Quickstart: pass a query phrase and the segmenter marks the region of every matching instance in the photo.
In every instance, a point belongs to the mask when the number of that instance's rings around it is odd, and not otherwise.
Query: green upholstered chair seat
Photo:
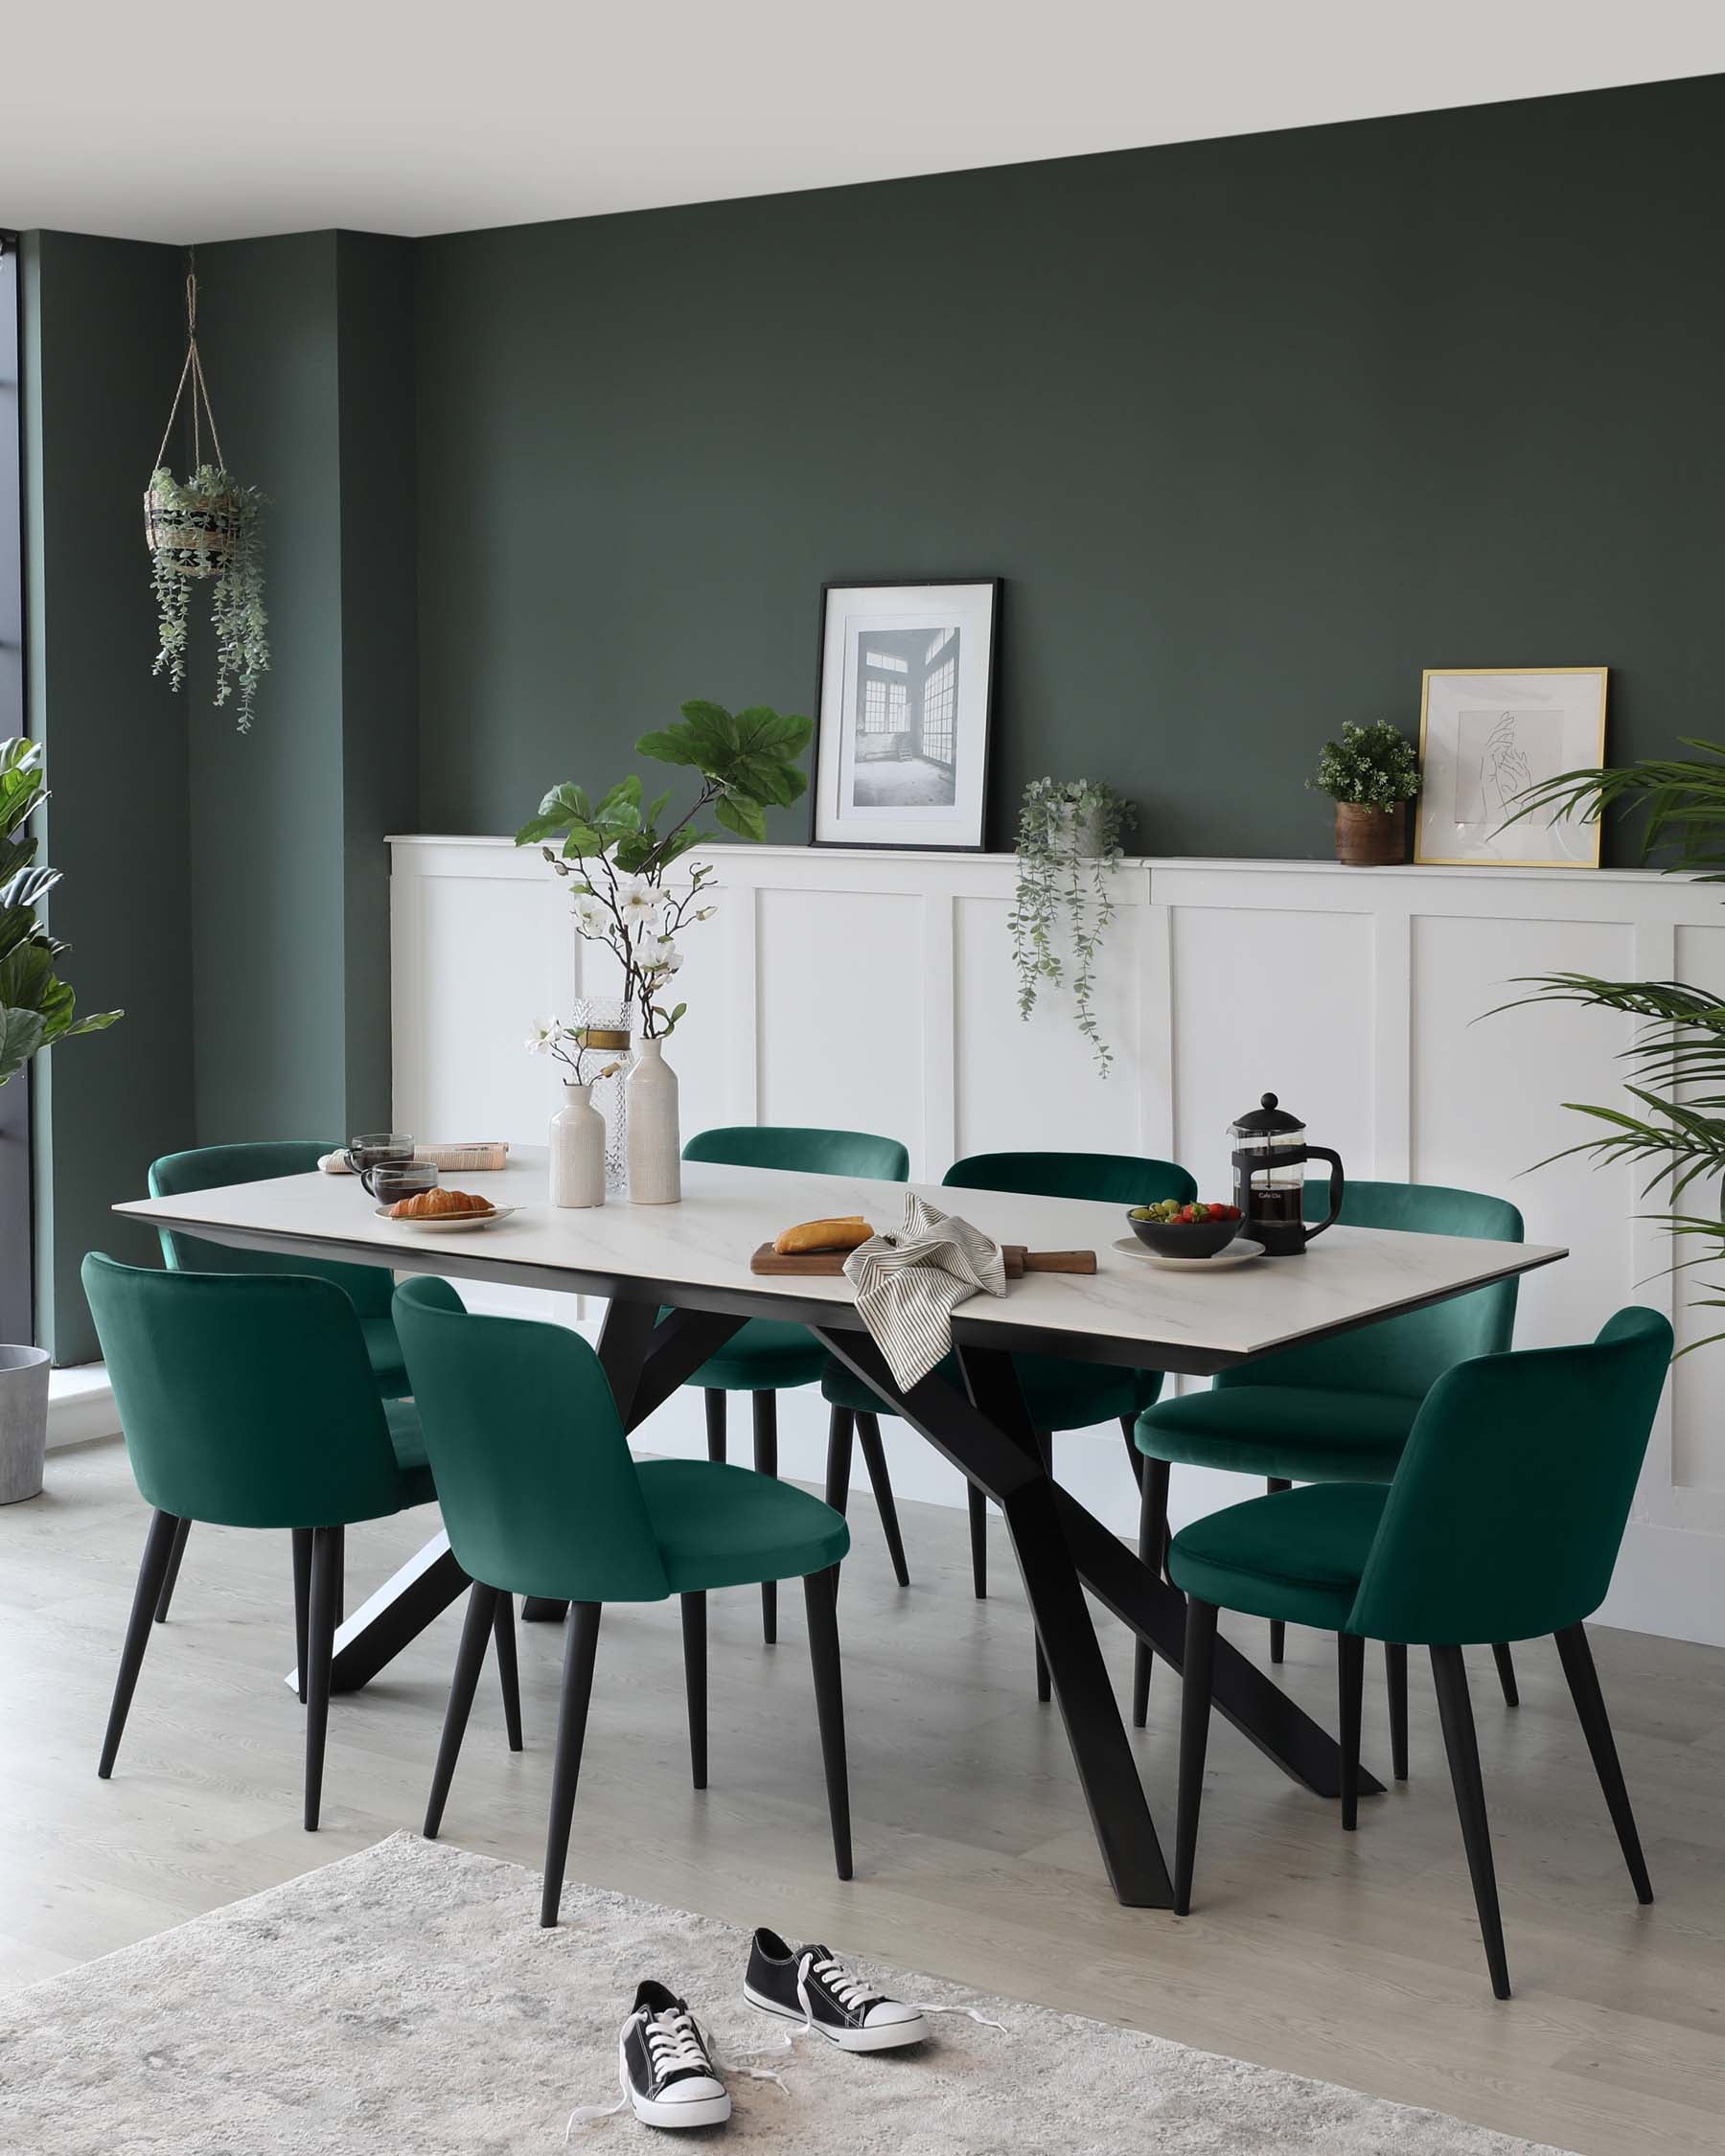
[[[796,1486],[745,1468],[696,1460],[643,1462],[637,1469],[651,1530],[658,1546],[670,1593],[682,1594],[807,1575],[840,1563],[849,1550],[849,1532],[842,1516],[819,1500]]]
[[[401,1508],[404,1509],[435,1501],[436,1493],[418,1413],[411,1402],[403,1399],[390,1399],[382,1403],[389,1437],[401,1477]]]
[[[1236,1386],[1162,1402],[1140,1416],[1135,1436],[1139,1450],[1153,1458],[1289,1480],[1388,1482],[1392,1477],[1420,1406],[1419,1400],[1382,1393],[1297,1387]]]
[[[1033,1429],[1046,1433],[1083,1429],[1135,1415],[1157,1399],[1162,1381],[1161,1374],[1041,1355],[1024,1354],[1013,1359]],[[863,1381],[821,1352],[821,1393],[830,1404],[858,1412],[886,1413],[891,1411]],[[935,1373],[961,1393],[964,1387],[955,1358],[949,1357]]]
[[[1169,1574],[1176,1586],[1201,1600],[1251,1615],[1339,1632],[1346,1627],[1388,1496],[1385,1485],[1329,1481],[1251,1500],[1196,1521],[1174,1536],[1169,1552]]]
[[[804,1326],[766,1319],[748,1319],[717,1355],[700,1368],[688,1382],[699,1388],[727,1391],[756,1391],[789,1389],[818,1381],[827,1360],[825,1349]]]

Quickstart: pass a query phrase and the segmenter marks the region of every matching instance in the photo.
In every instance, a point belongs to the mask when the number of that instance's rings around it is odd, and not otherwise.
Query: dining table
[[[1172,1888],[1139,1773],[1101,1650],[1086,1593],[1177,1671],[1184,1654],[1184,1596],[1052,1476],[1027,1417],[1013,1357],[1024,1352],[1200,1378],[1460,1295],[1567,1256],[1556,1247],[1332,1226],[1300,1254],[1224,1267],[1162,1268],[1138,1247],[1118,1205],[986,1190],[908,1186],[999,1240],[1041,1250],[1094,1250],[1095,1272],[1026,1272],[1000,1297],[977,1294],[954,1311],[950,1365],[901,1389],[863,1323],[848,1278],[755,1273],[751,1255],[793,1223],[856,1214],[886,1230],[903,1222],[905,1184],[713,1163],[683,1163],[680,1203],[553,1209],[544,1149],[517,1146],[499,1172],[448,1178],[513,1211],[482,1227],[442,1231],[381,1216],[356,1178],[318,1172],[116,1204],[125,1218],[241,1249],[595,1297],[606,1303],[596,1347],[625,1430],[632,1434],[751,1318],[803,1324],[897,1415],[1000,1507],[1107,1876],[1123,1905],[1169,1907]],[[470,1584],[440,1533],[344,1620],[337,1634],[332,1687],[351,1691],[372,1679]],[[1245,1653],[1217,1641],[1213,1706],[1294,1779],[1323,1798],[1340,1796],[1337,1742]],[[524,1617],[557,1620],[562,1605],[528,1603]],[[1361,1794],[1382,1793],[1382,1781],[1362,1769]]]

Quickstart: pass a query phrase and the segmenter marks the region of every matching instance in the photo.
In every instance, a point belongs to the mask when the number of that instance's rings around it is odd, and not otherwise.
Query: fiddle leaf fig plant
[[[646,802],[640,776],[631,773],[596,799],[570,780],[552,788],[516,837],[517,846],[538,844],[558,875],[569,881],[579,934],[607,945],[623,965],[625,1002],[636,1007],[644,1038],[667,1038],[686,1011],[686,1003],[668,1004],[672,979],[684,961],[676,938],[682,928],[710,917],[711,862],[697,863],[684,889],[668,889],[666,874],[680,857],[712,836],[695,821],[709,806],[718,824],[748,841],[764,840],[768,806],[791,806],[807,790],[807,775],[796,763],[813,734],[812,721],[759,705],[734,715],[713,701],[696,699],[681,705],[682,723],[646,734],[636,744],[638,753],[698,773],[696,800],[674,822],[663,822],[674,796],[669,788]]]
[[[1057,988],[1069,976],[1062,940],[1070,946],[1070,984],[1077,1024],[1103,1076],[1107,1076],[1114,1055],[1102,1035],[1094,1007],[1096,961],[1116,911],[1113,879],[1122,856],[1122,839],[1137,816],[1132,804],[1122,801],[1104,781],[1039,779],[1029,783],[1024,795],[1016,845],[1018,879],[1009,923],[1022,1020],[1028,1020],[1042,991]]]
[[[46,797],[41,748],[23,738],[0,741],[0,1086],[15,1076],[38,1050],[65,1038],[105,1029],[124,1014],[116,1010],[77,1019],[73,988],[57,976],[57,961],[70,947],[48,933],[37,919],[36,905],[60,880],[59,871],[33,864],[38,841],[26,828],[29,818]]]

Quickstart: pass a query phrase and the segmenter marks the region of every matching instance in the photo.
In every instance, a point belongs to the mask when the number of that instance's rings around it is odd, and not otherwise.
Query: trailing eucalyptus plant
[[[1630,1160],[1649,1170],[1642,1195],[1662,1191],[1671,1210],[1659,1214],[1677,1249],[1693,1249],[1696,1254],[1673,1259],[1672,1271],[1717,1262],[1725,1255],[1719,1180],[1725,1173],[1725,998],[1677,981],[1615,981],[1576,972],[1523,977],[1534,993],[1517,1003],[1568,1001],[1627,1015],[1643,1023],[1622,1057],[1630,1073],[1624,1089],[1640,1111],[1569,1101],[1563,1105],[1603,1128],[1549,1158],[1588,1155],[1598,1166]],[[1693,759],[1650,759],[1620,768],[1580,769],[1556,775],[1519,793],[1509,823],[1543,812],[1549,818],[1574,813],[1592,822],[1616,806],[1644,812],[1643,860],[1664,855],[1667,871],[1700,871],[1703,881],[1725,882],[1725,745],[1687,738],[1679,745],[1699,752]],[[1713,1191],[1706,1210],[1682,1209],[1687,1193]],[[1697,1296],[1695,1308],[1725,1309],[1725,1292]],[[1725,1338],[1723,1329],[1690,1344],[1700,1347]]]
[[[215,705],[222,706],[237,690],[236,718],[240,732],[251,729],[259,682],[271,662],[264,601],[262,514],[266,498],[257,488],[241,484],[222,466],[199,463],[183,484],[163,465],[152,473],[146,498],[147,532],[152,556],[151,582],[157,605],[159,647],[151,672],[166,673],[176,693],[185,680],[191,596],[198,582],[210,583],[212,621],[217,639]]]
[[[631,773],[595,801],[573,781],[553,788],[516,837],[517,846],[538,844],[557,874],[569,882],[579,934],[610,947],[624,969],[623,1000],[637,1007],[644,1038],[666,1038],[685,1013],[686,1004],[663,1002],[684,959],[676,940],[681,928],[711,917],[712,862],[697,863],[682,890],[668,889],[665,877],[677,860],[712,835],[698,828],[695,819],[710,807],[718,824],[751,842],[765,839],[767,806],[790,806],[807,790],[807,775],[795,765],[813,734],[811,720],[756,705],[734,716],[717,703],[699,699],[681,705],[682,723],[642,736],[635,747],[644,756],[695,770],[700,780],[696,800],[675,822],[663,823],[673,796],[669,789],[644,804],[640,776]],[[544,841],[562,837],[561,852]]]
[[[76,1019],[74,990],[57,976],[56,963],[70,947],[48,933],[38,921],[35,905],[60,881],[59,871],[33,864],[38,841],[24,826],[46,796],[41,749],[25,739],[0,740],[0,1086],[18,1073],[37,1051],[60,1039],[105,1029],[124,1014],[118,1010]]]
[[[1032,780],[1024,794],[1016,844],[1018,877],[1009,924],[1022,1019],[1028,1020],[1041,991],[1057,987],[1068,977],[1062,939],[1070,945],[1070,984],[1077,1023],[1105,1077],[1113,1058],[1094,1013],[1095,964],[1116,910],[1113,881],[1136,811],[1102,781]]]

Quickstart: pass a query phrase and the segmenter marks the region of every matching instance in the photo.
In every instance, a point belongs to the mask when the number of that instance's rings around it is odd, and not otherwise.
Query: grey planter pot
[[[0,1504],[21,1502],[38,1495],[42,1491],[49,1394],[50,1365],[48,1351],[34,1346],[0,1345]]]

